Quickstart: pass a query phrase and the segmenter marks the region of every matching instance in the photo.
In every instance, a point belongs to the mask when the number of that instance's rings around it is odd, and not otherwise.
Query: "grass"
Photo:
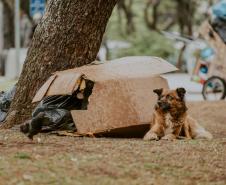
[[[138,139],[87,138],[61,137],[53,135],[43,134],[36,136],[33,142],[29,140],[22,134],[15,130],[0,130],[0,184],[19,184],[23,185],[48,184],[70,185],[79,184],[86,185],[95,184],[99,185],[128,184],[134,185],[139,184],[148,184],[191,185],[195,184],[206,185],[224,185],[226,182],[226,156],[226,126],[224,113],[226,109],[226,102],[198,102],[189,105],[191,115],[196,118],[199,122],[212,132],[215,138],[211,141],[205,140],[180,140],[172,142],[168,141],[155,141],[151,142]],[[199,109],[199,114],[196,113]]]
[[[32,158],[28,155],[30,154],[24,153],[18,153],[20,152],[16,153],[15,158],[22,159],[30,159]]]
[[[225,169],[226,162],[224,157],[226,151],[225,147],[226,139],[217,139],[213,141],[199,141],[195,144],[192,142],[183,141],[169,142],[150,142],[134,139],[104,139],[76,138],[49,136],[39,136],[45,144],[43,146],[36,143],[29,143],[23,136],[18,133],[15,135],[6,130],[4,134],[12,136],[11,141],[1,148],[5,150],[8,144],[9,149],[1,153],[0,165],[2,168],[0,175],[1,182],[5,184],[9,182],[28,184],[128,184],[166,184],[204,184],[225,184],[226,180]],[[20,145],[21,154],[15,156],[13,152],[19,150],[16,146]],[[16,136],[16,145],[11,145],[12,141],[15,141]]]

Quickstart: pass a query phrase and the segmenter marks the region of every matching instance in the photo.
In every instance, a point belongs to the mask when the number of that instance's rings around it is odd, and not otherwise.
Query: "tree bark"
[[[17,88],[15,96],[11,105],[9,113],[2,127],[5,128],[9,128],[16,124],[19,124],[29,118],[34,107],[31,102],[36,92],[53,72],[81,66],[94,61],[97,55],[108,20],[117,1],[118,0],[49,0],[45,14],[40,23],[37,27],[32,40],[25,63],[23,67],[22,73],[17,84]]]

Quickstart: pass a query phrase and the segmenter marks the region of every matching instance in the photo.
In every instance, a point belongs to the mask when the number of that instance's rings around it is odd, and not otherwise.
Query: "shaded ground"
[[[168,141],[149,142],[138,139],[83,138],[61,137],[45,135],[39,135],[33,143],[19,133],[14,131],[0,131],[0,185],[15,184],[42,184],[57,184],[61,185],[68,184],[105,184],[109,185],[114,184],[155,184],[159,185],[164,184],[193,184],[219,184],[226,185],[226,102],[196,102],[189,105],[192,115],[209,130],[213,133],[215,139],[211,141],[201,140],[189,140],[191,141],[180,140],[172,142]]]

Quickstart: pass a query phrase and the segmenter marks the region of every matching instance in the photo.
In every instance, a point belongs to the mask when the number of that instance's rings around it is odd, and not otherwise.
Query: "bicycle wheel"
[[[206,100],[213,101],[221,100],[225,98],[226,94],[226,85],[225,80],[217,76],[212,76],[214,77],[211,77],[204,83],[202,91],[203,98]]]

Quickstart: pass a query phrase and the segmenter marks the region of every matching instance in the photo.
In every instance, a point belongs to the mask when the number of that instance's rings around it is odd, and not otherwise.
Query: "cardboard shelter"
[[[90,65],[58,72],[52,75],[40,89],[34,97],[33,102],[41,101],[45,96],[60,95],[70,95],[79,88],[79,84],[82,78],[88,79],[94,82],[92,93],[89,98],[89,102],[87,110],[72,110],[71,113],[79,134],[84,134],[91,133],[95,135],[101,135],[125,137],[142,137],[149,129],[153,111],[154,104],[156,103],[157,97],[153,92],[153,89],[160,88],[168,88],[167,81],[159,75],[161,74],[177,70],[174,66],[170,64],[161,58],[144,56],[146,57],[127,57],[114,60],[98,65]]]

